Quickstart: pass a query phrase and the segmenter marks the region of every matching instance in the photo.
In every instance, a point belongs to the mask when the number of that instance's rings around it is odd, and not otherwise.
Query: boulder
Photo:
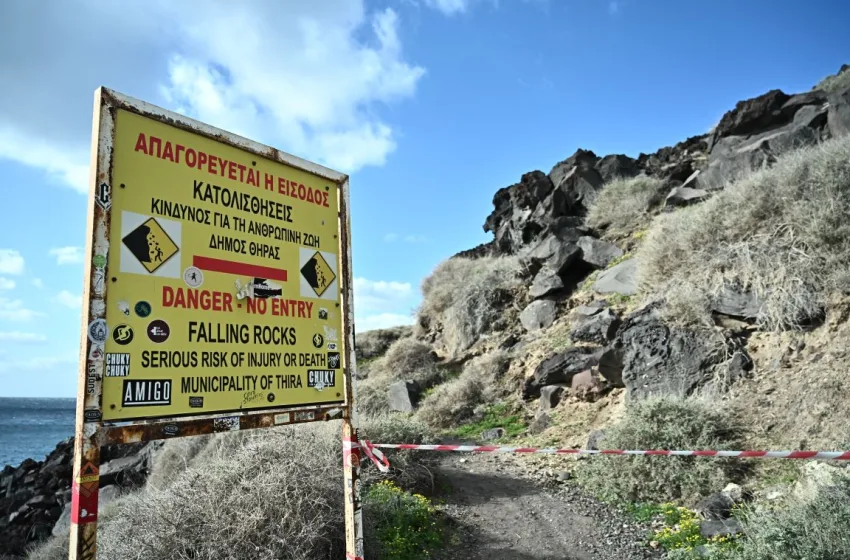
[[[828,115],[828,128],[832,137],[839,137],[850,134],[850,86],[842,90],[831,93],[828,97],[829,104]]]
[[[594,343],[602,345],[606,344],[613,339],[620,324],[619,318],[609,309],[605,309],[594,314],[586,318],[570,331],[570,338],[575,341]]]
[[[521,261],[535,275],[544,267],[559,275],[563,275],[571,265],[581,257],[581,250],[576,244],[582,235],[580,231],[572,228],[564,228],[557,234],[549,234],[529,249],[521,253]]]
[[[665,205],[669,207],[679,207],[686,206],[690,204],[698,202],[706,198],[709,194],[707,191],[683,186],[672,188],[665,200]]]
[[[722,492],[711,495],[701,500],[695,507],[695,511],[705,519],[718,520],[726,519],[730,517],[732,509],[735,503],[730,496]]]
[[[617,387],[625,387],[622,377],[624,367],[623,360],[623,351],[615,345],[602,351],[597,368],[599,372],[608,382]]]
[[[605,268],[613,261],[623,255],[623,251],[613,244],[588,236],[582,236],[577,240],[577,245],[581,252],[580,260],[596,268]]]
[[[604,301],[595,301],[585,305],[578,306],[572,310],[571,314],[575,320],[581,320],[584,318],[590,317],[598,313],[607,307],[607,303]]]
[[[519,318],[522,325],[527,331],[531,332],[546,328],[552,325],[556,317],[556,305],[553,300],[535,300],[527,306],[520,314]]]
[[[551,419],[547,413],[540,411],[532,423],[529,425],[528,432],[533,435],[539,434],[546,430],[551,424]]]
[[[726,184],[762,167],[772,165],[779,155],[793,149],[816,144],[822,136],[821,131],[827,124],[827,111],[820,106],[806,106],[799,109],[787,124],[746,136],[728,136],[718,140],[711,152],[707,167],[696,180],[698,188],[711,191],[723,188]]]
[[[721,520],[704,520],[700,522],[700,533],[702,537],[708,539],[713,537],[730,536],[738,534],[743,532],[743,528],[737,519],[732,518]]]
[[[605,432],[602,430],[594,430],[589,433],[586,445],[586,449],[591,450],[598,450],[602,448],[600,446],[605,436]]]
[[[613,293],[618,293],[624,295],[634,295],[637,291],[637,279],[636,274],[639,263],[637,258],[633,258],[624,261],[602,272],[593,284],[593,288],[596,292],[604,294]]]
[[[737,286],[731,285],[727,285],[712,298],[711,306],[714,312],[739,318],[749,319],[753,319],[757,318],[762,304],[758,297],[750,291],[741,289]]]
[[[522,175],[520,183],[499,190],[494,197],[493,202],[495,209],[485,221],[484,231],[494,233],[494,248],[498,253],[513,254],[524,245],[532,242],[541,231],[545,228],[545,224],[535,223],[527,220],[538,204],[552,193],[553,185],[548,176],[540,171],[533,171]]]
[[[571,380],[570,387],[571,395],[580,400],[590,402],[596,401],[610,386],[602,381],[590,368],[574,375]]]
[[[578,150],[575,154],[554,166],[549,175],[550,179],[556,190],[564,195],[565,212],[571,215],[583,215],[587,208],[587,204],[593,198],[604,182],[601,175],[594,167],[599,158],[592,151]]]
[[[482,432],[480,437],[482,441],[491,441],[500,439],[506,435],[506,430],[500,426],[495,428],[489,429]]]
[[[733,383],[747,376],[754,366],[753,361],[744,351],[736,351],[727,363],[727,376],[730,383]]]
[[[527,380],[523,393],[523,399],[540,397],[542,388],[549,385],[570,384],[574,375],[589,368],[599,362],[599,352],[591,353],[581,348],[572,348],[565,351],[554,354],[541,362],[537,367],[532,377]]]
[[[540,410],[547,411],[556,407],[560,402],[564,391],[564,387],[557,385],[552,385],[550,386],[546,386],[541,389],[540,404]]]
[[[808,92],[792,95],[782,106],[780,110],[786,119],[793,118],[801,108],[808,106],[812,106],[816,108],[822,108],[828,101],[828,97],[826,93],[821,90],[813,90]]]
[[[547,266],[543,266],[537,274],[529,290],[529,296],[533,298],[540,298],[559,291],[564,288],[564,283],[561,277],[553,270]]]
[[[783,124],[789,119],[787,112],[783,114],[782,107],[791,97],[778,89],[774,89],[760,96],[738,102],[735,108],[725,113],[713,131],[711,143],[712,147],[716,141],[727,136],[749,134]]]
[[[733,502],[738,503],[743,501],[744,497],[744,492],[743,488],[739,485],[733,483],[729,483],[722,491],[725,495],[729,497]]]
[[[414,410],[419,398],[420,392],[418,384],[416,382],[408,380],[401,380],[390,385],[387,390],[387,395],[390,409],[394,411],[403,412],[411,412]]]
[[[727,339],[721,344],[711,338],[720,335],[711,331],[699,332],[684,328],[665,324],[657,314],[658,304],[651,304],[635,312],[625,319],[611,348],[606,350],[609,361],[600,370],[608,378],[608,372],[615,376],[617,360],[623,364],[621,375],[628,399],[640,399],[656,395],[668,395],[685,396],[713,380],[716,367],[726,364],[726,355],[723,346],[729,346],[734,350],[744,351],[738,339]]]
[[[617,178],[630,178],[638,175],[640,171],[637,161],[623,154],[606,155],[595,163],[595,167],[605,184]]]

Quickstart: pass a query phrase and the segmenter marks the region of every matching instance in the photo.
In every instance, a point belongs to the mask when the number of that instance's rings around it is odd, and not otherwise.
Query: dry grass
[[[651,221],[650,207],[661,198],[664,182],[654,177],[639,176],[632,178],[617,178],[605,185],[592,203],[588,211],[587,222],[591,227],[598,228],[605,227],[605,237],[619,237],[643,229]]]
[[[509,365],[509,357],[504,351],[496,351],[470,360],[465,366],[459,377],[440,385],[423,400],[417,413],[422,420],[432,427],[441,429],[450,428],[472,417],[475,409],[479,405],[492,403],[501,395],[500,382]]]
[[[638,252],[640,260],[639,283],[643,293],[666,298],[670,317],[686,322],[711,324],[710,311],[712,300],[726,286],[739,286],[753,291],[762,302],[757,324],[766,329],[793,328],[820,317],[831,294],[850,289],[850,175],[850,136],[784,154],[772,168],[755,172],[732,184],[703,204],[659,216]]]
[[[747,508],[742,514],[745,536],[741,543],[741,549],[724,554],[718,553],[708,557],[714,560],[772,560],[780,558],[784,560],[844,560],[850,557],[850,482],[840,479],[836,484],[821,486],[813,497],[793,497],[781,508],[773,510],[764,509],[758,510]]]
[[[98,537],[98,557],[106,560],[131,558],[139,560],[182,559],[309,559],[341,557],[343,553],[343,489],[340,423],[333,422],[212,436],[202,445],[190,448],[195,457],[184,462],[173,460],[191,439],[169,441],[167,445],[171,458],[155,462],[152,482],[139,491],[121,498],[104,508],[99,518]],[[361,429],[365,437],[379,440],[401,437],[422,442],[423,432],[414,421],[401,418],[381,418],[370,422],[365,418]],[[58,560],[67,558],[68,535],[49,541],[28,556],[30,560]],[[393,456],[394,479],[431,480],[426,468],[420,473],[402,468],[411,464],[401,456]],[[383,476],[376,469],[366,466],[362,471],[365,486]]]
[[[416,382],[424,389],[432,386],[440,380],[441,371],[437,363],[437,357],[430,345],[409,337],[396,340],[382,357],[370,362],[368,378],[357,381],[357,397],[358,408],[368,414],[376,414],[388,410],[387,387],[398,380],[411,380]]]
[[[370,360],[382,356],[389,348],[393,343],[399,339],[407,337],[412,334],[412,327],[408,326],[399,326],[394,328],[372,330],[356,334],[355,350],[358,361],[365,360]]]
[[[840,91],[850,86],[850,69],[847,69],[842,72],[824,78],[814,89],[820,89],[828,93]]]
[[[513,298],[513,292],[521,286],[522,271],[517,257],[486,257],[478,259],[454,258],[442,262],[422,283],[423,300],[417,314],[417,333],[436,331],[442,332],[442,342],[449,357],[456,358],[473,345],[483,333],[496,329],[502,322],[507,327],[508,321],[503,312]]]
[[[741,479],[740,463],[733,460],[696,457],[658,457],[646,456],[624,457],[591,456],[577,472],[577,479],[593,493],[606,500],[618,502],[645,502],[658,503],[667,500],[677,500],[687,505],[693,504],[702,496],[721,490],[728,482]],[[741,442],[743,429],[735,416],[719,408],[716,403],[695,399],[676,399],[667,397],[650,399],[630,404],[623,419],[605,431],[600,449],[738,449]]]

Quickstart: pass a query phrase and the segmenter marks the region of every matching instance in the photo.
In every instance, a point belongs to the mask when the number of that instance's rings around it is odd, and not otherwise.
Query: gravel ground
[[[507,457],[491,454],[448,453],[441,463],[439,478],[444,489],[436,497],[442,501],[441,508],[453,521],[457,528],[453,544],[434,557],[438,560],[484,559],[493,560],[589,560],[664,559],[663,551],[648,549],[645,543],[649,528],[584,494],[570,481],[558,482],[556,477],[530,474],[518,462]]]

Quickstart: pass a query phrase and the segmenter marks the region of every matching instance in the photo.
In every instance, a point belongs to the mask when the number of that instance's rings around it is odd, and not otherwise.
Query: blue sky
[[[0,189],[4,195],[0,234],[0,396],[74,396],[81,319],[82,261],[92,102],[96,86],[105,85],[351,174],[356,321],[358,330],[411,322],[421,281],[442,259],[490,239],[481,229],[495,191],[531,169],[547,170],[580,147],[603,154],[651,152],[707,130],[737,101],[778,87],[788,92],[804,91],[850,60],[849,5],[843,2],[747,1],[686,2],[670,0],[350,0],[247,2],[236,8],[220,0],[210,2],[128,1],[118,8],[105,0],[35,1],[0,3]]]

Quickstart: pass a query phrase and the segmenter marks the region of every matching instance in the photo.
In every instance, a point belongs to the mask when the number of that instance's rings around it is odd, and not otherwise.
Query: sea
[[[28,457],[41,462],[61,441],[74,435],[76,398],[0,398],[0,471],[6,464],[16,467]]]

